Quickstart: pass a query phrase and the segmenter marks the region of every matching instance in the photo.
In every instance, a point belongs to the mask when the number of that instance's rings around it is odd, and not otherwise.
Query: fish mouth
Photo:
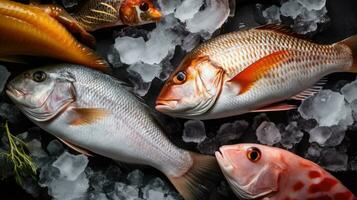
[[[179,100],[170,100],[158,99],[156,102],[156,107],[155,105],[156,110],[161,111],[159,112],[164,111],[170,111],[174,110],[174,109],[177,105]]]
[[[229,163],[227,159],[222,152],[221,148],[219,148],[219,150],[215,152],[215,156],[218,162],[221,166],[225,168],[231,166]]]
[[[25,96],[26,94],[25,92],[19,89],[18,89],[10,84],[8,84],[7,87],[6,91],[7,95],[8,95],[13,98],[19,98]]]

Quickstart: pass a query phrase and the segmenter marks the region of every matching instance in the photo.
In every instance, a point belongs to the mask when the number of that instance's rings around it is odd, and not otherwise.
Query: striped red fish
[[[338,180],[326,171],[316,164],[308,160],[302,158],[288,151],[282,149],[255,144],[238,144],[234,145],[224,146],[220,148],[219,152],[216,152],[216,157],[221,168],[231,187],[237,196],[243,199],[285,200],[357,200],[357,198]]]
[[[322,87],[323,81],[318,81],[326,75],[336,72],[357,72],[356,52],[357,36],[353,36],[341,42],[329,45],[323,45],[293,36],[284,28],[273,26],[265,26],[263,27],[221,35],[199,46],[186,56],[181,64],[165,84],[156,102],[156,110],[172,116],[195,119],[210,119],[227,117],[250,112],[290,110],[297,107],[281,102],[288,99],[303,100],[319,91]]]

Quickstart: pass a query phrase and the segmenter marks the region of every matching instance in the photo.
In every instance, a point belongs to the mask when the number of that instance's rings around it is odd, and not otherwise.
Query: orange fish
[[[242,199],[293,200],[357,200],[357,199],[343,184],[330,174],[314,163],[285,150],[256,144],[238,144],[234,145],[224,146],[220,148],[219,152],[216,152],[216,157],[223,172],[235,194]]]
[[[307,40],[292,36],[285,28],[274,26],[265,26],[263,27],[221,35],[199,46],[189,53],[178,68],[168,80],[164,86],[156,102],[156,110],[172,116],[195,119],[210,119],[227,117],[250,112],[279,111],[293,109],[297,106],[281,102],[288,99],[303,100],[319,91],[324,83],[321,79],[326,75],[336,72],[357,72],[357,36],[353,36],[341,42],[330,45],[323,45],[314,43]]]
[[[40,8],[11,1],[5,0],[0,0],[0,59],[5,59],[8,57],[23,55],[38,56],[48,57],[79,64],[94,68],[101,68],[106,66],[106,63],[90,49],[79,43],[61,24],[44,12]]]
[[[94,38],[86,31],[94,31],[103,28],[121,25],[126,25],[133,26],[151,23],[161,20],[162,15],[158,8],[157,9],[151,0],[87,0],[79,10],[71,15],[61,7],[56,5],[35,5],[42,9],[51,16],[57,19],[61,23],[67,27],[70,31],[79,33],[84,41],[90,44],[94,44]]]

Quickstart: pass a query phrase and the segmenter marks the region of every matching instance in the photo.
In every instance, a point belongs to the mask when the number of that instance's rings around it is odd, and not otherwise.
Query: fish
[[[7,0],[0,0],[0,54],[0,59],[5,60],[10,57],[23,56],[39,56],[52,58],[83,65],[98,69],[102,69],[107,67],[106,62],[101,58],[91,49],[78,42],[61,24],[40,9],[36,7]]]
[[[285,27],[274,25],[269,25],[251,29],[223,34],[200,45],[187,54],[176,70],[165,83],[156,101],[156,109],[160,112],[175,117],[204,120],[221,118],[239,115],[251,112],[258,112],[281,111],[295,109],[297,105],[285,103],[290,99],[302,101],[322,90],[326,80],[322,77],[335,72],[357,72],[357,36],[352,36],[340,42],[328,45],[318,44],[294,34]]]
[[[235,145],[229,145],[220,147],[219,151],[215,152],[217,160],[231,188],[238,197],[244,199],[284,200],[356,200],[357,198],[338,180],[326,171],[316,164],[312,162],[283,149],[267,146],[255,144],[237,144]]]
[[[160,21],[162,14],[159,9],[154,5],[152,0],[88,0],[79,8],[77,12],[70,14],[63,8],[61,6],[54,4],[33,4],[36,6],[44,10],[47,14],[56,19],[65,26],[72,32],[79,33],[82,39],[92,45],[94,42],[92,36],[87,32],[92,32],[104,28],[123,25],[132,26],[136,26]]]
[[[102,72],[81,66],[68,64],[60,64],[27,71],[11,80],[7,85],[6,93],[15,104],[30,120],[41,128],[57,137],[67,145],[83,154],[90,155],[98,154],[112,159],[120,163],[139,164],[146,165],[156,168],[166,175],[182,196],[187,200],[199,199],[207,194],[211,187],[215,185],[219,176],[219,167],[214,156],[204,155],[188,151],[175,146],[166,136],[164,132],[152,116],[147,106],[137,97],[127,90],[124,83]]]

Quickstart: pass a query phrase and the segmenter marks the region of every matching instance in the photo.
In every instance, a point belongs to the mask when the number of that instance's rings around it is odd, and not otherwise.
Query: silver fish
[[[17,77],[8,84],[6,92],[28,118],[40,127],[57,137],[73,148],[83,153],[93,152],[115,160],[128,163],[148,165],[154,167],[165,174],[185,199],[197,199],[206,193],[218,174],[219,167],[214,157],[198,154],[181,149],[172,144],[165,136],[148,111],[146,106],[135,96],[126,90],[121,82],[103,73],[79,66],[67,65],[59,65],[25,72]]]

